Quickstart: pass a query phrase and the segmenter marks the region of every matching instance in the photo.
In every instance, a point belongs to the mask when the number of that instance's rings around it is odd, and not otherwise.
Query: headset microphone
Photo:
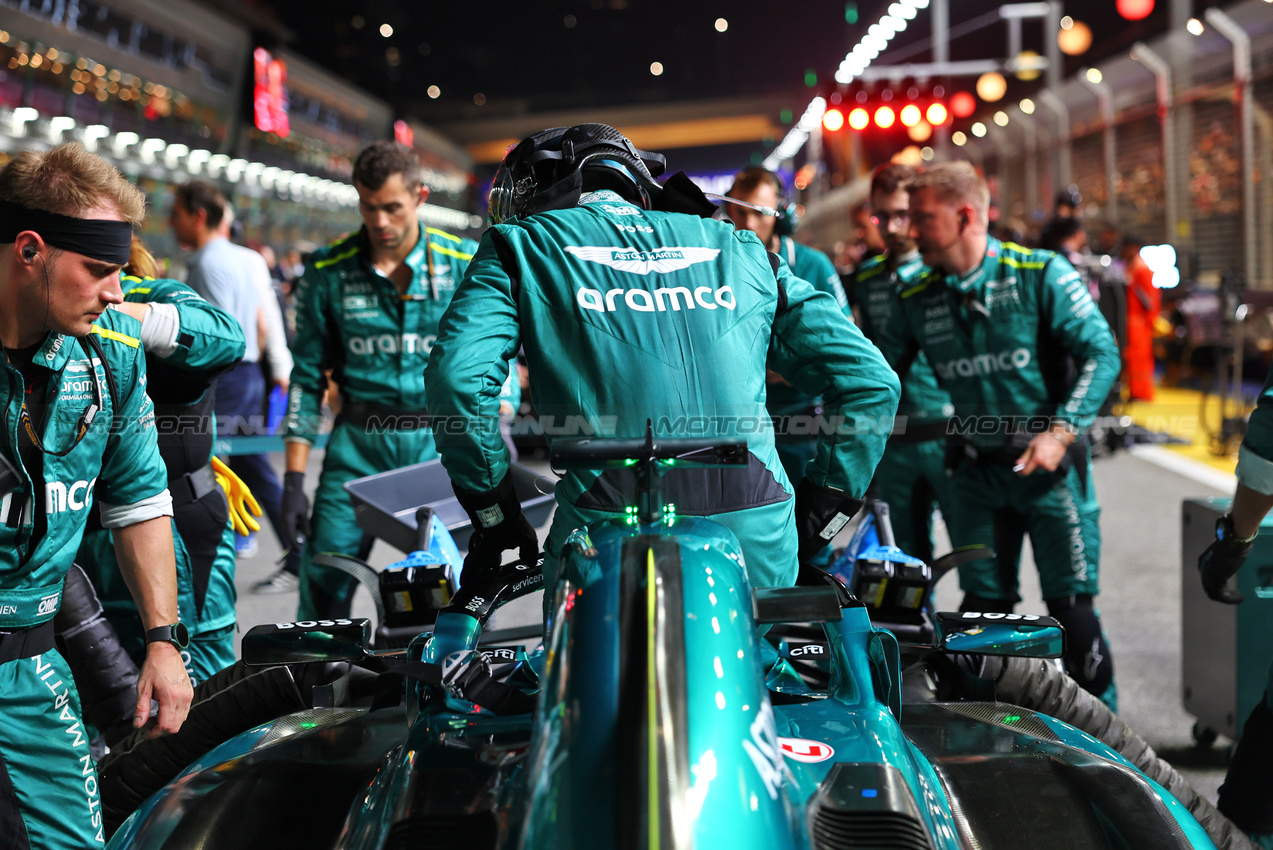
[[[765,216],[778,216],[780,212],[772,207],[753,204],[727,196],[709,193],[705,193],[706,197],[715,201],[727,203],[743,207],[757,212]]]

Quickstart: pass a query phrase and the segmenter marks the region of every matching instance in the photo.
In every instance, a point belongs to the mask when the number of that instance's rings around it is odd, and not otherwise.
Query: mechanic
[[[905,552],[930,564],[933,559],[932,518],[935,505],[946,515],[954,509],[945,462],[947,425],[953,410],[948,393],[940,385],[926,357],[920,352],[902,379],[902,393],[896,427],[875,473],[874,494],[890,506],[895,544]],[[849,294],[864,335],[879,345],[879,335],[888,327],[891,317],[900,311],[900,292],[915,285],[927,270],[910,234],[907,183],[917,175],[916,168],[901,164],[886,164],[874,170],[869,188],[874,222],[886,245],[886,252],[864,261],[856,271]]]
[[[825,253],[798,243],[791,237],[799,223],[794,203],[787,199],[784,185],[778,175],[760,166],[745,168],[737,174],[727,196],[749,204],[724,204],[724,211],[737,228],[754,232],[765,247],[784,261],[794,275],[835,298],[841,309],[847,311],[847,303],[843,285],[831,260]],[[775,421],[775,442],[780,460],[790,481],[799,481],[816,453],[816,428],[813,424],[821,411],[819,400],[797,390],[774,370],[767,372],[767,406]],[[758,208],[777,210],[777,215],[767,215]]]
[[[661,187],[652,179],[663,171],[663,157],[637,150],[620,132],[600,123],[543,131],[524,140],[505,157],[490,194],[490,228],[442,321],[425,380],[438,446],[459,500],[475,523],[465,569],[496,569],[506,548],[531,558],[538,549],[536,534],[522,514],[497,426],[497,404],[505,365],[523,345],[537,410],[559,422],[575,422],[604,436],[643,437],[650,419],[656,436],[687,436],[688,421],[706,424],[688,436],[746,437],[751,457],[748,469],[678,471],[665,477],[664,496],[682,515],[711,517],[730,528],[741,542],[754,586],[792,585],[801,564],[821,550],[858,509],[891,427],[899,390],[897,380],[879,353],[850,322],[835,299],[797,277],[752,233],[712,219],[715,208],[681,172]],[[766,361],[803,393],[822,397],[829,416],[844,416],[844,426],[820,437],[817,454],[794,489],[777,458],[765,405]],[[545,610],[552,608],[557,559],[567,535],[577,527],[622,515],[627,501],[614,473],[569,472],[556,488],[557,510],[545,549]]]
[[[1227,584],[1243,565],[1251,552],[1262,521],[1273,507],[1273,371],[1271,369],[1249,420],[1247,431],[1240,448],[1237,469],[1238,484],[1230,511],[1217,522],[1216,539],[1199,557],[1199,566],[1204,590],[1211,599],[1227,604],[1241,604],[1245,597]],[[1273,848],[1273,784],[1268,781],[1273,762],[1273,671],[1272,665],[1264,696],[1246,720],[1218,797],[1218,809],[1262,848]]]
[[[344,483],[356,478],[437,458],[433,435],[427,426],[423,369],[438,332],[439,321],[476,247],[476,243],[421,224],[417,211],[428,195],[414,151],[402,144],[381,140],[364,149],[355,160],[353,179],[364,224],[358,233],[312,253],[298,289],[293,369],[285,427],[286,465],[282,511],[287,538],[306,535],[300,569],[299,619],[349,616],[354,583],[345,573],[313,564],[314,555],[324,551],[367,557],[372,540],[359,531]],[[320,430],[322,398],[327,386],[326,369],[341,389],[342,405],[325,454],[311,518],[303,485],[310,449]]]
[[[118,272],[128,258],[132,230],[145,216],[145,197],[106,162],[71,143],[44,152],[24,151],[0,172],[0,337],[5,352],[4,431],[0,446],[0,684],[0,846],[37,849],[103,847],[104,839],[96,774],[70,669],[54,646],[52,621],[94,500],[99,504],[102,525],[113,530],[119,566],[138,606],[148,645],[138,683],[134,724],[141,728],[150,717],[152,697],[158,702],[157,731],[176,732],[189,710],[192,692],[179,651],[185,644],[185,629],[179,621],[171,525],[172,502],[157,445],[152,404],[145,394],[146,376],[140,337],[154,332],[111,306],[122,302]]]
[[[180,608],[190,634],[190,645],[182,654],[193,685],[234,663],[235,605],[236,601],[234,530],[230,520],[232,503],[241,510],[245,499],[251,499],[240,479],[212,456],[215,432],[211,387],[215,376],[239,363],[246,346],[239,322],[177,281],[153,278],[157,264],[135,238],[126,275],[122,279],[124,302],[115,308],[143,322],[141,340],[146,357],[147,393],[155,403],[158,443],[173,501],[173,526]],[[85,569],[124,648],[136,661],[143,652],[143,637],[131,597],[119,576],[111,531],[90,520],[76,560]],[[231,501],[217,479],[225,480],[235,498]]]
[[[987,234],[989,195],[985,182],[968,162],[948,162],[933,166],[909,182],[910,232],[931,272],[901,294],[902,309],[879,337],[896,369],[903,375],[918,352],[926,355],[956,408],[951,424],[954,509],[946,520],[954,546],[991,545],[998,555],[959,567],[964,611],[1010,612],[1018,601],[1018,569],[1024,534],[1029,533],[1047,608],[1067,631],[1065,666],[1072,677],[1113,709],[1116,703],[1112,659],[1093,601],[1098,592],[1099,510],[1090,473],[1090,451],[1082,437],[1118,375],[1120,360],[1116,342],[1077,271],[1060,255],[1001,242]]]

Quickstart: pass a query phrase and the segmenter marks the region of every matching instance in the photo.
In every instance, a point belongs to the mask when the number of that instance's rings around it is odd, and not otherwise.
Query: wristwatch
[[[179,621],[173,624],[160,626],[150,629],[146,632],[145,639],[147,644],[154,642],[168,642],[180,651],[187,648],[189,644],[189,637],[187,627]]]
[[[1233,543],[1240,546],[1244,546],[1251,543],[1255,540],[1259,533],[1257,528],[1256,533],[1247,538],[1242,538],[1237,536],[1233,528],[1232,515],[1227,513],[1217,520],[1216,531],[1217,539],[1228,539]]]

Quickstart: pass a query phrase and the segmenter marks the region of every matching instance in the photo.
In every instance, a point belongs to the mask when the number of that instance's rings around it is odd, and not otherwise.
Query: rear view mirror
[[[954,613],[945,612],[936,614],[936,634],[938,647],[947,651],[988,655],[1042,658],[1060,658],[1064,650],[1064,633],[1059,623],[1052,618],[1038,615],[991,613]]]
[[[358,661],[367,656],[371,633],[370,621],[365,618],[305,621],[290,623],[264,624],[253,627],[243,638],[242,653],[245,663],[250,666],[269,666],[315,662]]]

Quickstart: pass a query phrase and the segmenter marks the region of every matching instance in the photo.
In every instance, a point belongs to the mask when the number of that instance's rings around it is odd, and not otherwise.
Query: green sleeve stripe
[[[122,343],[133,348],[138,348],[139,344],[139,339],[106,328],[102,328],[95,325],[91,327],[90,332],[109,340]]]
[[[437,236],[459,243],[463,242],[462,238],[432,227],[426,227],[426,233]]]
[[[445,255],[467,261],[472,260],[473,254],[454,250],[443,246],[435,245],[430,245],[431,249],[436,252]]]
[[[360,249],[356,246],[336,255],[316,262],[314,262],[314,269],[322,269],[347,259],[356,255]]]
[[[900,297],[903,298],[907,298],[924,290],[929,286],[929,279],[925,279],[914,286],[902,291]]]
[[[1032,261],[1018,260],[1001,254],[999,262],[1012,268],[1031,270],[1038,270],[1047,267],[1047,261]]]

